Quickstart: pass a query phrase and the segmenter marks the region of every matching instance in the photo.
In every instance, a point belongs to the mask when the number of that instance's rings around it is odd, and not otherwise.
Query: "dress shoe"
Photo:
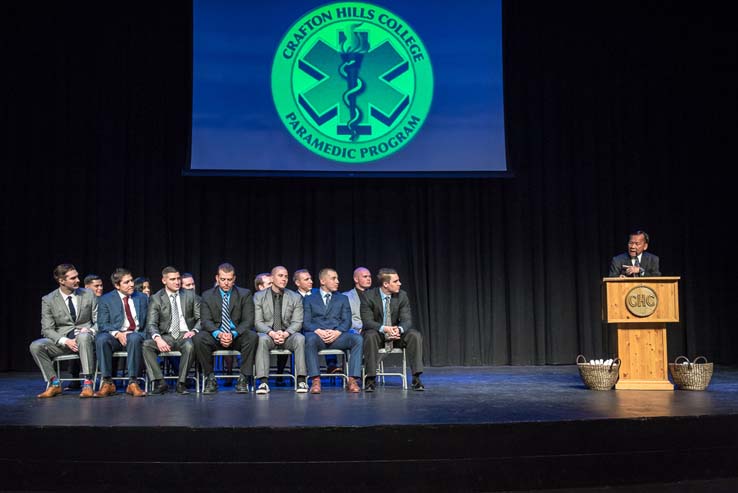
[[[49,385],[47,389],[43,392],[37,395],[37,398],[49,398],[54,397],[63,393],[60,385]]]
[[[190,393],[185,382],[178,382],[176,385],[176,391],[177,393],[182,395],[186,395]]]
[[[164,380],[159,380],[155,382],[155,385],[153,389],[150,393],[152,394],[150,395],[160,395],[166,393],[168,390],[168,386]]]
[[[423,391],[426,389],[425,388],[419,377],[413,377],[412,384],[412,389],[416,391]]]
[[[91,385],[85,385],[82,389],[81,393],[79,395],[80,398],[92,398],[94,395],[94,393]]]
[[[137,397],[143,397],[147,395],[139,386],[136,382],[130,382],[126,389],[126,393],[132,396]]]
[[[81,382],[79,381],[73,381],[68,385],[67,386],[65,390],[68,390],[73,391],[80,390],[82,387]]]
[[[359,393],[361,390],[355,378],[353,377],[349,377],[347,383],[347,391],[351,393]]]
[[[205,386],[205,387],[203,391],[204,394],[209,394],[216,393],[218,390],[218,385],[217,380],[214,376],[210,376],[206,379]]]
[[[101,387],[98,391],[94,393],[94,397],[98,398],[105,397],[116,394],[116,388],[115,384],[111,381],[103,381]]]
[[[235,391],[238,393],[248,393],[249,391],[249,379],[247,376],[241,375],[239,377],[235,387]]]
[[[320,394],[321,392],[321,382],[319,377],[314,377],[312,380],[310,389],[310,393],[313,394]]]

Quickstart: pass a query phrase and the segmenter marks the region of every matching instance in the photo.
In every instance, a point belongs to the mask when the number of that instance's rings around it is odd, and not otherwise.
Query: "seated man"
[[[352,330],[357,333],[362,333],[363,325],[361,318],[360,308],[361,302],[361,294],[371,287],[372,280],[370,271],[364,267],[357,267],[353,273],[354,288],[342,294],[346,295],[349,299],[352,315]]]
[[[350,364],[347,390],[353,393],[361,392],[357,382],[361,375],[362,336],[351,332],[351,310],[348,298],[338,291],[339,283],[337,272],[329,268],[325,268],[319,272],[320,288],[316,293],[303,298],[304,313],[303,328],[305,336],[306,355],[308,375],[312,378],[310,393],[317,394],[321,392],[320,374],[318,360],[318,352],[323,349],[350,349]]]
[[[127,364],[129,384],[126,389],[126,393],[135,397],[142,397],[147,395],[140,387],[137,381],[142,365],[142,349],[148,304],[148,296],[135,290],[132,272],[124,268],[117,268],[110,277],[115,289],[99,298],[98,310],[98,327],[100,332],[96,338],[96,348],[98,364],[103,380],[101,387],[93,396],[98,397],[105,397],[116,393],[116,387],[112,379],[113,367],[113,352],[127,351]]]
[[[410,304],[406,292],[400,289],[401,283],[397,272],[393,269],[384,268],[379,270],[377,277],[379,287],[367,290],[362,294],[361,313],[363,326],[364,348],[364,356],[366,375],[365,392],[371,392],[375,390],[378,351],[380,347],[385,346],[388,350],[393,343],[406,350],[409,356],[413,376],[412,383],[412,389],[418,391],[424,390],[424,386],[419,377],[423,372],[422,349],[422,337],[419,331],[412,328],[412,317]]]
[[[300,332],[303,321],[303,300],[301,296],[286,288],[288,281],[288,270],[282,266],[275,266],[271,272],[272,285],[270,289],[261,290],[254,295],[255,317],[255,324],[256,330],[259,335],[259,342],[256,358],[256,376],[259,381],[256,394],[265,394],[269,392],[268,375],[270,356],[270,351],[275,348],[284,348],[293,352],[295,364],[295,371],[297,379],[297,393],[307,393],[305,356],[304,351],[304,337]]]
[[[97,298],[103,294],[103,281],[97,274],[90,274],[84,277],[84,287],[92,292]],[[69,361],[69,371],[74,379],[79,378],[81,370],[80,360],[74,360]],[[74,380],[67,385],[66,390],[81,390],[81,384],[79,380]]]
[[[154,388],[151,393],[155,395],[167,392],[168,388],[156,355],[162,352],[179,351],[181,355],[176,391],[180,394],[188,394],[186,379],[194,358],[194,345],[191,338],[200,330],[200,301],[193,291],[180,289],[181,281],[180,274],[176,268],[169,266],[162,269],[162,281],[164,288],[151,296],[147,316],[147,338],[143,346],[143,355],[149,375],[154,383]]]
[[[202,296],[201,307],[201,330],[194,338],[195,349],[198,360],[206,377],[204,393],[208,394],[217,392],[218,388],[213,362],[212,351],[229,349],[240,351],[241,355],[240,375],[236,385],[236,392],[241,393],[248,392],[250,379],[252,375],[258,337],[252,329],[254,325],[254,306],[251,290],[235,286],[236,276],[234,267],[227,262],[219,266],[215,278],[217,286],[204,292]]]
[[[92,382],[94,359],[94,339],[97,328],[96,324],[98,301],[91,291],[79,288],[79,274],[72,264],[61,264],[54,269],[54,277],[59,287],[41,299],[41,333],[43,338],[31,342],[30,351],[34,360],[40,369],[45,380],[49,384],[46,390],[36,397],[43,398],[50,398],[62,393],[59,379],[52,362],[53,358],[57,356],[79,354],[83,375],[85,380],[80,397],[87,398],[93,396]]]

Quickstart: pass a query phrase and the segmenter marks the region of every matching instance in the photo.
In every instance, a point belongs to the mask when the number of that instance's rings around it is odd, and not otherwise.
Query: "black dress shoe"
[[[218,390],[218,386],[217,381],[215,377],[208,377],[205,384],[205,387],[203,391],[204,394],[209,394],[216,393]]]
[[[165,381],[161,380],[156,382],[154,388],[150,393],[152,395],[160,395],[164,394],[169,391],[168,390],[168,386]]]
[[[248,393],[249,391],[249,384],[248,377],[241,375],[238,379],[235,389],[237,393]]]
[[[79,381],[73,381],[66,386],[66,390],[74,391],[77,390],[81,390],[81,382]]]
[[[416,391],[424,391],[425,389],[424,385],[423,384],[419,378],[413,378],[412,385],[412,389]]]
[[[187,388],[187,384],[183,382],[178,382],[176,385],[176,391],[177,393],[182,395],[186,395],[190,393]]]

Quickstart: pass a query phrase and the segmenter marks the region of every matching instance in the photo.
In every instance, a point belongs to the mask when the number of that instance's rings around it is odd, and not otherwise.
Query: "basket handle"
[[[615,357],[617,358],[614,358],[610,366],[609,371],[611,371],[613,367],[616,363],[619,365],[620,365],[621,361],[619,357]]]
[[[675,364],[679,364],[680,360],[683,359],[684,359],[685,362],[690,363],[689,359],[685,356],[682,355],[677,357],[674,362]]]
[[[695,364],[697,364],[700,359],[704,360],[704,363],[706,363],[708,362],[705,356],[699,356],[695,358],[693,362]]]
[[[586,357],[583,356],[585,355],[579,354],[576,359],[576,363],[578,364],[581,363],[585,363],[587,362]],[[584,361],[580,361],[580,358],[584,359],[582,360]]]

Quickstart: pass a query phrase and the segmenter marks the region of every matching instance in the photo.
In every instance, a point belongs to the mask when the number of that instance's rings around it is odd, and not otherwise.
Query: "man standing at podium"
[[[662,276],[659,267],[659,258],[655,255],[646,252],[649,244],[649,236],[645,231],[639,230],[630,234],[627,246],[627,252],[613,257],[609,270],[608,277],[652,277]]]

